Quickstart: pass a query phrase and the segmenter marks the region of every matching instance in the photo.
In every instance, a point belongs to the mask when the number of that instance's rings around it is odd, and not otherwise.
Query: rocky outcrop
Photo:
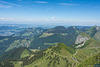
[[[97,26],[95,25],[96,30],[99,31],[100,31],[100,26]]]
[[[76,38],[75,44],[78,44],[83,42],[87,40],[88,40],[90,39],[86,36],[77,35],[79,36]]]
[[[88,38],[90,37],[83,35],[85,36],[81,35],[78,35],[76,39],[75,44],[79,44],[78,45],[74,47],[78,48],[84,46],[85,42],[90,39]]]

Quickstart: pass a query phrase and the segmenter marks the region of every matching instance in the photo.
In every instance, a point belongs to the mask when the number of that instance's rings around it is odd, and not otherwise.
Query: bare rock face
[[[75,47],[78,48],[84,46],[84,43],[88,40],[90,39],[86,36],[78,35],[78,37],[76,39],[75,44],[79,44],[79,45]]]
[[[78,44],[83,42],[87,40],[89,40],[89,38],[85,36],[78,35],[78,37],[76,39],[75,44]]]
[[[100,26],[97,26],[95,25],[97,31],[100,31]]]

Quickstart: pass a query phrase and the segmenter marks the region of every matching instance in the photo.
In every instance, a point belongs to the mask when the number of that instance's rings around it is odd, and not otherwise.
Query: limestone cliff
[[[89,37],[86,33],[82,33],[78,35],[76,39],[75,44],[79,44],[76,46],[75,47],[77,48],[82,47],[85,43],[88,39],[89,41]]]

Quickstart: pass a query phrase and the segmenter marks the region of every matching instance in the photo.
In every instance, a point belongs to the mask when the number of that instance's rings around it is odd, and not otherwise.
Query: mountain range
[[[0,37],[0,56],[0,67],[35,67],[70,67],[92,67],[96,64],[100,64],[100,31],[100,27],[99,26],[87,27],[80,27],[72,26],[65,28],[67,27],[60,26],[56,26],[58,27],[48,29],[38,28],[39,27],[33,28],[29,28],[25,30],[8,37]]]

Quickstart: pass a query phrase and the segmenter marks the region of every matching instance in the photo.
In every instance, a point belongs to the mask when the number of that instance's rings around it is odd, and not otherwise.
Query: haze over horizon
[[[100,1],[98,0],[8,0],[10,1],[6,0],[0,0],[0,24],[52,24],[50,25],[54,24],[65,25],[65,24],[68,25],[83,25],[81,26],[86,25],[100,25],[100,3],[99,5]]]

